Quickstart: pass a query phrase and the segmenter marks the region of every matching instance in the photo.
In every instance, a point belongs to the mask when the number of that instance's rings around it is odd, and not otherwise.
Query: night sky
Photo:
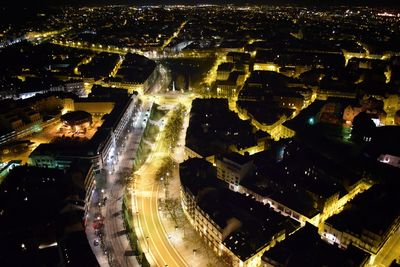
[[[41,5],[39,6],[48,5],[56,6],[65,5],[106,5],[121,4],[138,5],[179,4],[199,4],[203,3],[216,4],[224,4],[228,3],[237,4],[286,4],[309,5],[317,6],[336,5],[347,5],[351,6],[362,5],[377,6],[400,7],[400,0],[322,0],[263,0],[265,1],[257,0],[248,0],[244,1],[234,0],[225,1],[221,0],[192,1],[188,0],[179,0],[159,1],[155,0],[151,1],[137,0],[47,0],[29,1],[26,4],[26,0],[2,0],[0,6],[8,5],[17,6],[34,6]]]

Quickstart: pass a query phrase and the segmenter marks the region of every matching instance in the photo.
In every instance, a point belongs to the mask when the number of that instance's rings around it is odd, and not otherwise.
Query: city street
[[[100,200],[107,198],[102,207],[91,205],[87,223],[87,231],[90,244],[101,266],[139,266],[139,265],[131,250],[127,235],[123,225],[122,210],[122,202],[124,191],[124,183],[127,176],[132,172],[134,157],[142,135],[144,130],[142,122],[146,116],[146,112],[150,105],[146,103],[136,117],[128,126],[123,140],[118,143],[116,150],[118,155],[116,164],[111,164],[105,168],[101,175],[105,175],[106,183],[103,193],[99,187],[93,194],[92,204],[96,204]],[[93,224],[94,214],[99,213],[104,217],[104,230],[103,245],[94,246],[94,241],[100,239],[94,233]]]
[[[134,187],[130,191],[132,195],[131,201],[132,213],[137,215],[134,219],[135,230],[139,239],[141,246],[145,252],[148,260],[152,266],[193,266],[200,267],[209,264],[216,266],[225,266],[205,244],[186,219],[181,218],[177,225],[163,206],[167,195],[165,189],[156,174],[162,163],[164,158],[170,157],[176,162],[181,162],[186,158],[184,153],[185,135],[189,122],[189,117],[185,116],[183,127],[177,147],[173,151],[169,150],[163,150],[162,145],[162,134],[159,134],[156,141],[156,145],[145,164],[136,172],[137,176]],[[177,200],[178,205],[180,205],[180,185],[178,163],[171,174],[170,182],[167,189],[169,198]],[[185,103],[188,110],[190,111],[191,95],[170,95],[166,96],[158,96],[157,101],[158,104],[174,106],[177,103]],[[179,206],[176,210],[180,210]]]
[[[170,242],[166,232],[159,216],[159,184],[155,176],[162,163],[162,159],[168,155],[168,151],[164,151],[162,145],[162,134],[159,134],[155,142],[156,145],[150,154],[145,164],[136,172],[137,178],[135,181],[135,186],[133,191],[135,195],[132,199],[133,214],[137,214],[135,225],[135,229],[142,247],[146,253],[146,257],[150,263],[155,266],[187,266],[187,264],[180,254]]]
[[[140,239],[143,248],[150,263],[155,266],[187,266],[186,262],[171,244],[168,239],[168,236],[160,219],[158,212],[159,208],[158,204],[158,195],[159,185],[154,180],[154,175],[158,168],[159,161],[153,161],[152,163],[144,167],[135,187],[139,189],[136,192],[136,202],[133,207],[136,207],[137,211],[138,226],[141,232]],[[151,176],[153,179],[148,181]]]
[[[368,266],[375,267],[383,267],[390,266],[393,260],[398,259],[400,259],[400,228],[398,228],[396,232],[390,237],[376,256],[373,263],[372,264],[368,264]]]
[[[153,266],[201,266],[204,262],[200,260],[200,255],[205,252],[198,248],[194,252],[192,246],[184,244],[182,229],[176,229],[173,222],[163,214],[160,201],[165,198],[165,192],[160,187],[159,182],[155,176],[162,163],[163,158],[170,157],[179,162],[184,160],[184,144],[186,128],[189,122],[188,117],[185,117],[183,129],[177,147],[174,151],[164,150],[163,145],[163,133],[158,134],[152,151],[148,156],[147,160],[135,174],[134,189],[129,190],[133,194],[131,206],[134,217],[133,225],[141,247],[144,252],[149,263]],[[148,120],[148,111],[151,107],[151,102],[155,102],[164,107],[174,108],[178,103],[185,105],[188,112],[191,107],[191,102],[194,97],[194,94],[181,94],[177,92],[163,92],[170,81],[169,71],[160,64],[155,84],[150,88],[151,95],[146,96],[146,101],[137,116],[133,121],[131,132],[126,134],[124,141],[118,143],[116,150],[116,164],[110,163],[105,169],[104,174],[107,182],[103,194],[99,189],[93,194],[99,199],[107,198],[105,206],[101,208],[101,214],[104,218],[104,228],[103,249],[93,244],[99,239],[93,233],[88,235],[93,250],[102,266],[140,266],[137,260],[133,255],[124,228],[121,208],[124,191],[124,180],[132,171],[134,157],[146,124]],[[179,197],[179,182],[173,190],[174,197]],[[175,182],[179,181],[177,169],[174,170]],[[91,208],[91,213],[96,213],[99,207]],[[93,221],[88,220],[88,226],[92,227]],[[107,256],[102,250],[107,250]],[[199,238],[195,235],[194,239]]]

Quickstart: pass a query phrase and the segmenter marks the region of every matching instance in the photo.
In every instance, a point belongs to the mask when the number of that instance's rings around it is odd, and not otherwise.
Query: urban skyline
[[[103,0],[68,1],[64,0],[48,1],[46,0],[39,3],[35,3],[20,1],[5,1],[0,4],[0,6],[28,6],[32,8],[36,7],[51,6],[60,6],[77,5],[81,6],[90,5],[94,6],[115,5],[175,5],[179,4],[186,5],[209,4],[216,4],[218,5],[223,4],[246,5],[288,5],[311,6],[318,7],[337,6],[341,5],[353,7],[356,6],[371,6],[390,7],[394,8],[399,7],[397,2],[394,0],[384,0],[379,2],[371,0],[333,0],[327,1],[305,0],[269,0],[265,1],[255,0],[240,1],[236,0],[227,1],[221,0],[211,0],[195,1],[195,2],[188,0],[164,1],[158,0],[149,1],[131,0],[113,0],[109,1]]]
[[[361,5],[353,1],[339,6],[336,1],[325,4],[305,0],[295,5],[283,1],[259,4],[176,4],[119,5],[95,1],[66,6],[56,2],[32,8],[1,8],[0,47],[0,266],[117,266],[270,267],[274,266],[395,267],[400,265],[400,144],[400,9],[379,2],[386,7]]]

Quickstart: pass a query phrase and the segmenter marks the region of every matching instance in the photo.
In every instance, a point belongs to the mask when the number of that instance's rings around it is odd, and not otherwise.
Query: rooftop
[[[242,155],[238,153],[230,152],[231,153],[226,153],[221,156],[222,160],[225,159],[227,159],[241,165],[245,164],[250,161],[253,160],[248,156]]]
[[[180,165],[180,176],[182,185],[195,196],[198,206],[222,229],[231,229],[227,226],[234,220],[239,227],[233,231],[224,232],[223,243],[234,253],[240,258],[245,261],[280,235],[283,234],[290,234],[299,227],[299,223],[291,219],[273,211],[268,205],[264,205],[258,202],[253,199],[227,189],[227,184],[216,178],[215,169],[211,164],[203,159],[195,158],[186,161]]]
[[[282,108],[274,106],[268,105],[263,101],[256,102],[252,101],[241,101],[237,101],[237,106],[247,111],[249,115],[253,117],[257,121],[262,124],[267,125],[271,125],[277,122],[283,117],[289,118],[293,114],[294,110],[289,108]]]
[[[336,229],[360,236],[367,231],[373,233],[378,236],[384,235],[389,229],[394,220],[399,217],[399,213],[400,211],[398,205],[393,205],[393,203],[399,203],[400,197],[395,188],[389,186],[379,185],[373,185],[369,190],[362,194],[356,196],[352,201],[347,204],[342,212],[329,218],[325,223],[331,225]]]
[[[217,70],[220,71],[230,71],[228,72],[232,71],[233,67],[234,69],[234,65],[233,63],[225,62],[226,63],[222,63],[219,65]]]
[[[339,266],[344,267],[361,266],[366,262],[369,257],[369,254],[351,245],[347,250],[340,249],[336,246],[331,245],[322,240],[318,233],[317,228],[307,223],[304,227],[299,230],[293,235],[287,237],[284,241],[279,243],[274,247],[264,253],[262,257],[264,261],[270,262],[280,266],[282,265],[290,267],[293,266]]]
[[[225,99],[195,99],[192,104],[192,108],[190,112],[190,119],[189,126],[187,130],[186,141],[186,146],[197,153],[205,157],[227,152],[229,150],[229,146],[234,144],[239,148],[251,147],[257,144],[255,136],[253,134],[253,128],[248,121],[244,121],[239,118],[236,113],[229,110],[228,105],[228,101]]]

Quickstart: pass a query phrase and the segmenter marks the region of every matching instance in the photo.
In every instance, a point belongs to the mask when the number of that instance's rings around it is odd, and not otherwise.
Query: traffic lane
[[[159,249],[157,244],[156,239],[153,235],[153,231],[150,227],[151,218],[151,214],[145,211],[150,207],[148,200],[147,202],[145,199],[148,198],[147,193],[139,193],[140,196],[137,195],[137,206],[140,208],[138,216],[139,220],[139,226],[141,228],[143,235],[143,239],[146,246],[141,249],[147,253],[147,255],[151,257],[157,266],[163,266],[166,261],[163,256],[166,253],[161,253]]]
[[[159,186],[158,184],[153,187],[154,191],[157,195],[150,200],[150,206],[151,204],[150,210],[152,217],[152,221],[155,228],[155,231],[159,239],[162,243],[162,245],[168,253],[169,254],[172,261],[168,263],[169,262],[165,263],[169,266],[187,266],[187,264],[169,241],[167,237],[167,233],[166,233],[159,217],[158,206],[158,196]]]
[[[159,230],[160,225],[157,225],[154,212],[142,212],[145,214],[141,217],[144,219],[142,225],[145,231],[143,232],[147,233],[145,241],[148,249],[149,249],[154,260],[158,266],[172,266],[176,267],[183,266],[187,266],[184,264],[180,264],[178,257],[174,255],[174,251],[170,249],[170,244],[167,243],[165,236]],[[143,211],[148,210],[152,208],[152,198],[147,199],[143,199],[141,207]]]
[[[186,263],[182,260],[177,252],[168,241],[167,237],[159,218],[157,202],[158,201],[157,190],[158,185],[152,183],[151,185],[147,184],[141,184],[148,190],[144,190],[137,195],[139,204],[141,208],[140,214],[141,225],[144,231],[145,236],[150,237],[146,240],[146,244],[150,245],[150,251],[154,260],[158,266],[165,266],[166,263],[169,266],[186,266]],[[148,166],[150,173],[152,169],[151,166]]]

